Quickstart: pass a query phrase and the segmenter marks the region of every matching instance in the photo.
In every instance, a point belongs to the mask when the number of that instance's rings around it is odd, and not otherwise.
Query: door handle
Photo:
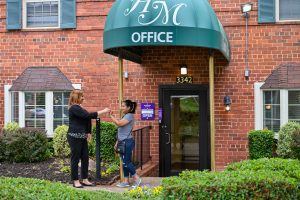
[[[167,136],[168,134],[168,142],[165,144],[170,144],[170,134],[169,133],[165,133]]]

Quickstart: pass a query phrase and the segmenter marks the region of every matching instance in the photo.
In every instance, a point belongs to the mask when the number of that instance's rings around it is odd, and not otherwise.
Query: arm
[[[79,118],[86,119],[94,119],[98,117],[98,113],[96,112],[92,112],[90,113],[88,112],[80,106],[78,105],[74,105],[70,107],[70,113],[71,111],[73,115]]]
[[[124,119],[119,120],[115,118],[111,113],[110,116],[114,124],[115,123],[117,126],[121,127],[119,126],[124,126],[128,124],[130,122],[128,120],[123,118]]]

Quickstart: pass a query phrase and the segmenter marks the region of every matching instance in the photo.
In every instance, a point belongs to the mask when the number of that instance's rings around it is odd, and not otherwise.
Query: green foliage
[[[71,170],[70,165],[65,163],[64,160],[60,160],[59,162],[60,170],[61,172],[66,173],[71,173]]]
[[[116,141],[117,130],[117,126],[111,123],[107,122],[101,122],[101,158],[104,160],[113,160],[115,156],[114,151],[114,145]],[[93,140],[89,144],[89,154],[91,157],[95,157],[96,149],[96,128],[97,127],[93,126],[92,131]]]
[[[120,162],[119,158],[116,159],[111,162],[104,163],[104,167],[106,167],[106,170],[101,172],[101,176],[106,177],[111,175],[115,172],[119,170],[119,163],[120,165],[119,161]]]
[[[300,159],[300,129],[297,129],[297,130],[293,132],[291,138],[292,138],[291,145],[291,149],[295,157],[295,158]]]
[[[224,172],[210,172],[206,171],[202,172],[198,171],[185,171],[180,174],[179,177],[170,177],[163,179],[162,184],[163,189],[162,192],[161,199],[244,199],[300,199],[300,192],[299,188],[300,180],[300,165],[299,161],[295,160],[271,159],[259,159],[255,160],[243,161],[243,162],[230,165]],[[281,162],[283,166],[280,165]],[[260,166],[256,168],[255,166]]]
[[[295,158],[297,157],[293,151],[292,148],[292,143],[293,139],[292,136],[295,132],[299,132],[300,130],[300,124],[296,122],[288,122],[288,123],[281,127],[280,131],[279,132],[279,137],[277,151],[278,156],[282,158]]]
[[[125,195],[127,195],[134,199],[162,199],[162,194],[163,188],[160,186],[155,187],[153,188],[145,186],[141,187],[135,188],[125,192]]]
[[[48,146],[48,140],[46,136],[46,132],[43,130],[31,128],[21,128],[14,132],[9,132],[3,131],[3,135],[2,140],[5,146],[4,155],[5,160],[12,162],[35,162],[42,161],[48,159],[51,155]]]
[[[91,191],[87,191],[75,189],[67,185],[59,183],[52,183],[49,181],[33,179],[19,178],[10,178],[0,177],[0,189],[1,199],[7,200],[10,199],[16,199],[20,200],[31,199],[47,200],[54,199],[82,200],[96,200],[100,199],[103,200],[107,200],[116,199],[121,200],[130,199],[120,194],[103,191],[96,191],[98,192]]]
[[[54,153],[55,156],[65,157],[69,156],[71,151],[69,145],[67,141],[67,136],[68,126],[66,125],[60,125],[62,126],[58,126],[54,131],[53,143]]]
[[[6,126],[2,129],[5,130],[7,132],[14,132],[18,130],[20,128],[18,123],[16,122],[10,122],[6,124]]]
[[[274,132],[270,130],[265,129],[263,130],[254,130],[250,131],[248,135],[249,149],[249,153],[250,159],[254,159],[265,158],[263,157],[269,158],[273,157],[273,150],[275,146]]]
[[[281,173],[283,175],[287,177],[291,177],[297,179],[298,182],[300,182],[300,161],[298,160],[289,159],[275,158],[261,158],[263,159],[251,160],[247,160],[236,163],[233,163],[229,165],[228,166],[225,170],[226,171],[248,171],[250,170],[255,172],[264,170],[267,171],[277,171]]]
[[[3,140],[4,137],[1,130],[0,135],[0,162],[4,161],[5,159],[5,151],[6,149],[5,144]]]

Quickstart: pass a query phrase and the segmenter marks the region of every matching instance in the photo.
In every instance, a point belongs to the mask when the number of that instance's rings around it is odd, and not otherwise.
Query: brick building
[[[199,36],[200,45],[168,45],[142,44],[138,49],[129,47],[129,53],[125,51],[108,51],[104,53],[104,44],[105,39],[118,45],[121,40],[117,35],[110,39],[110,35],[104,37],[106,17],[116,12],[112,7],[114,1],[36,0],[0,0],[0,108],[0,127],[11,121],[16,121],[22,126],[29,126],[45,128],[50,136],[57,125],[68,123],[66,99],[72,87],[83,89],[86,97],[85,107],[91,111],[109,106],[117,115],[118,111],[118,58],[114,55],[120,55],[123,59],[124,71],[128,72],[128,78],[123,78],[124,99],[132,99],[140,103],[155,103],[155,120],[142,120],[140,106],[136,115],[136,128],[152,125],[150,142],[152,161],[158,164],[159,175],[166,176],[185,169],[211,169],[222,170],[228,163],[248,159],[247,132],[252,129],[260,129],[267,127],[277,132],[280,126],[289,120],[300,121],[300,30],[300,2],[296,0],[252,0],[252,9],[246,16],[241,13],[241,5],[245,1],[235,0],[208,0],[198,0],[201,4],[191,0],[176,1],[176,5],[193,3],[194,23],[199,27],[208,20],[213,20],[215,14],[221,23],[220,34],[223,28],[225,35],[223,39],[228,41],[230,45],[224,53],[222,43],[216,42],[221,48],[214,48],[204,43],[213,43],[209,37],[205,40]],[[231,112],[224,110],[224,96],[229,96],[231,100]],[[192,77],[192,83],[177,83],[177,77]],[[169,8],[165,10],[172,14],[188,8],[184,6],[177,10]],[[187,66],[187,75],[181,76],[179,66]],[[144,1],[134,0],[142,4],[148,3],[155,8],[155,0]],[[211,8],[213,12],[210,17],[205,11]],[[177,18],[168,18],[176,26]],[[162,110],[162,117],[160,122],[158,110]],[[197,37],[186,32],[186,36],[192,38]],[[153,14],[148,20],[153,19],[159,12]],[[140,8],[136,15],[143,14]],[[162,21],[167,19],[162,16],[158,19]],[[121,5],[118,11],[125,11]],[[214,85],[209,81],[214,78]],[[214,66],[212,72],[209,66]],[[197,13],[197,9],[204,11]],[[246,19],[248,23],[246,33]],[[102,117],[106,121],[110,118]],[[212,55],[214,59],[209,61]]]

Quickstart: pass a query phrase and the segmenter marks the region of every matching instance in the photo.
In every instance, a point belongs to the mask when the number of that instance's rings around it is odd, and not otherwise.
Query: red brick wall
[[[245,2],[240,0],[212,0],[210,1],[230,40],[232,59],[229,65],[224,64],[224,60],[220,59],[220,54],[216,53],[216,68],[215,89],[216,150],[216,163],[218,171],[223,169],[228,163],[246,159],[248,154],[247,143],[247,132],[254,128],[254,99],[253,86],[254,82],[265,80],[272,70],[281,63],[295,62],[300,63],[300,27],[298,23],[257,24],[257,1],[254,1],[254,9],[251,13],[249,24],[249,65],[251,72],[249,81],[245,81],[244,77],[245,57],[245,20],[240,13],[240,4]],[[105,1],[77,1],[77,30],[15,31],[7,32],[5,28],[5,0],[0,0],[0,115],[0,128],[4,122],[4,84],[11,84],[28,66],[57,66],[74,83],[82,83],[86,98],[85,106],[90,110],[101,109],[105,107],[111,107],[117,115],[118,80],[117,76],[118,64],[115,57],[102,53],[103,30],[106,16],[112,3]],[[145,49],[142,67],[129,62],[129,79],[124,81],[124,97],[141,102],[154,102],[158,109],[158,85],[163,84],[173,84],[179,72],[178,64],[184,62],[188,65],[190,74],[194,77],[194,83],[208,84],[208,50],[204,49],[178,47],[174,48],[168,47],[150,47]],[[151,124],[153,128],[151,132],[151,152],[153,160],[158,162],[158,121],[144,122],[139,120],[139,112],[138,108],[136,128]],[[232,100],[232,109],[231,113],[225,113],[223,106],[223,99],[225,95],[230,95]],[[126,68],[126,60],[123,67]]]

